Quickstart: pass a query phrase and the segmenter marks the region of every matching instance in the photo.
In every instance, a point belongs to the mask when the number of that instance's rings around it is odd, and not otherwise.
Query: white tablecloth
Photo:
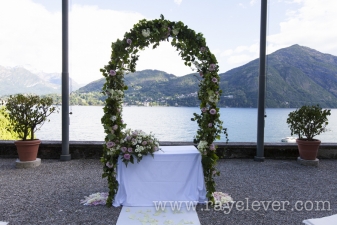
[[[117,174],[117,180],[119,183],[119,188],[113,204],[116,208],[121,205],[126,206],[154,206],[154,201],[196,201],[202,203],[206,202],[206,192],[201,161],[201,155],[197,149],[193,146],[162,146],[160,151],[154,153],[154,158],[150,155],[144,157],[139,163],[135,162],[135,164],[129,163],[127,167],[120,159],[118,163]]]

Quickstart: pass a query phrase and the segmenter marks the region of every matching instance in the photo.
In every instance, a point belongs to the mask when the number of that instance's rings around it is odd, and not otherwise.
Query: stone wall
[[[252,142],[232,142],[227,144],[223,142],[217,142],[218,150],[217,148],[217,153],[220,158],[254,158],[256,155],[256,143]],[[91,141],[70,141],[69,146],[69,150],[72,159],[99,159],[102,154],[102,149],[103,142]],[[296,159],[298,155],[297,143],[265,143],[264,148],[265,158],[274,159]],[[43,141],[39,147],[38,158],[45,159],[59,159],[62,152],[62,141]],[[319,150],[318,157],[320,159],[337,159],[337,143],[322,143]],[[0,141],[0,158],[17,158],[16,148],[13,141]],[[161,147],[162,146],[194,145],[192,142],[160,142]]]

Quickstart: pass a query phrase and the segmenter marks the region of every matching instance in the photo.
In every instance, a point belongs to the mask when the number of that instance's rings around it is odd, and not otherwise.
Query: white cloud
[[[0,28],[1,32],[0,39],[0,66],[16,66],[20,65],[46,72],[62,72],[62,24],[61,26],[62,17],[61,12],[52,13],[45,9],[44,7],[29,0],[12,0],[6,2],[6,6],[1,2],[0,13],[0,21],[12,21],[7,23],[0,23]],[[103,9],[93,6],[72,5],[69,15],[69,64],[70,76],[80,83],[87,83],[102,77],[99,69],[106,65],[110,59],[111,49],[111,43],[120,38],[133,27],[133,25],[145,17],[140,14],[132,12],[121,12]],[[137,70],[150,69],[156,69],[161,70],[178,75],[184,75],[193,72],[189,67],[185,66],[178,53],[169,43],[162,42],[160,46],[155,50],[146,50],[140,53],[140,57],[137,64]]]
[[[245,64],[250,61],[254,59],[256,59],[251,56],[252,55],[245,54],[241,54],[237,55],[233,55],[229,57],[227,61],[231,64],[236,65],[241,65]]]
[[[0,21],[11,21],[6,23],[0,23],[1,36],[0,37],[0,65],[5,66],[13,66],[22,65],[31,67],[44,72],[62,72],[62,24],[61,26],[62,17],[61,12],[54,13],[47,11],[44,7],[29,0],[12,0],[1,3],[0,12]],[[69,14],[69,44],[70,76],[74,78],[77,82],[86,83],[98,79],[102,77],[98,70],[109,62],[111,51],[111,43],[122,37],[126,31],[132,28],[133,24],[144,18],[141,14],[129,12],[120,12],[109,10],[102,10],[97,7],[93,7],[74,5]]]
[[[152,69],[157,69],[179,76],[185,75],[193,72],[191,68],[185,65],[184,62],[178,54],[179,53],[175,48],[171,46],[170,42],[162,41],[157,49],[148,48],[138,54],[140,55],[139,59],[137,63],[137,70]]]
[[[267,38],[267,55],[281,48],[288,47],[292,45],[297,44],[315,49],[324,53],[328,53],[337,56],[337,29],[335,29],[337,22],[337,0],[324,0],[320,1],[312,0],[292,0],[291,2],[286,1],[287,4],[299,4],[297,10],[287,10],[284,21],[280,22],[280,30],[277,34],[269,35]],[[231,49],[222,50],[220,57],[220,68],[227,69],[243,65],[259,57],[259,41],[250,45],[241,45]],[[270,17],[274,15],[271,14]]]
[[[235,48],[234,52],[237,53],[241,53],[249,49],[249,47],[245,46],[239,46]]]
[[[61,12],[50,12],[40,5],[28,0],[13,0],[9,1],[1,1],[0,10],[0,21],[9,21],[0,23],[0,65],[7,66],[27,65],[46,72],[61,72],[61,50],[62,46],[61,39]],[[141,14],[133,12],[121,12],[103,9],[93,6],[73,5],[70,14],[70,75],[77,81],[85,83],[101,78],[100,68],[107,64],[110,58],[111,50],[111,42],[123,37],[124,33],[129,31],[139,20],[145,18]],[[291,4],[298,4],[296,10],[288,11],[284,20],[279,23],[280,29],[278,33],[267,36],[267,51],[270,53],[280,48],[287,47],[294,44],[298,44],[316,49],[322,52],[337,55],[337,31],[335,27],[337,23],[337,0],[292,0]],[[137,70],[148,69],[157,69],[178,75],[184,75],[193,71],[185,65],[176,51],[169,43],[163,42],[156,50],[149,49],[141,52],[137,66]],[[212,52],[217,55],[221,72],[245,64],[259,56],[259,42],[254,42],[250,44],[231,46],[224,50],[218,45]],[[181,0],[174,3],[181,4]]]
[[[257,1],[258,0],[251,0],[250,3],[250,5],[255,5]]]
[[[0,65],[6,66],[29,65],[40,68],[42,70],[47,70],[56,71],[61,69],[61,57],[56,57],[61,55],[61,37],[60,33],[61,29],[61,12],[53,13],[49,12],[43,7],[28,0],[17,1],[11,0],[13,1],[6,1],[6,4],[1,3],[0,12],[0,28],[1,32],[0,39]]]
[[[298,10],[288,11],[286,20],[280,23],[280,33],[268,36],[267,40],[272,50],[276,50],[280,48],[296,44],[313,48],[326,53],[337,55],[337,29],[335,29],[337,22],[337,1],[333,0],[323,0],[319,1],[311,0],[294,0],[295,3],[302,4]]]
[[[228,50],[223,51],[220,55],[225,57],[230,55],[234,52],[233,51],[232,49],[228,49]]]
[[[175,2],[178,6],[179,5],[182,3],[182,0],[174,0],[174,4]]]
[[[106,65],[110,59],[111,51],[111,43],[116,41],[118,37],[123,39],[123,35],[132,28],[135,23],[144,18],[141,14],[129,12],[120,12],[116,11],[99,9],[98,7],[89,6],[73,5],[70,15],[70,76],[74,76],[74,79],[87,82],[98,79],[102,77],[99,69]]]

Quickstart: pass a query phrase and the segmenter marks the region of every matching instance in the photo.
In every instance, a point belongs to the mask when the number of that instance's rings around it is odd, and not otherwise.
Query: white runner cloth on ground
[[[304,224],[309,225],[336,225],[337,223],[337,214],[333,215],[321,218],[309,219],[303,221]]]
[[[163,146],[160,151],[156,152],[153,159],[150,155],[144,157],[139,163],[135,162],[134,164],[129,163],[127,167],[120,159],[118,163],[117,174],[117,180],[120,185],[113,204],[116,208],[121,205],[126,206],[154,206],[154,201],[185,201],[205,203],[206,199],[206,192],[200,153],[194,146]]]
[[[144,224],[165,225],[172,224],[176,225],[178,224],[183,225],[190,224],[197,225],[201,225],[197,214],[195,210],[191,209],[187,210],[187,208],[182,208],[179,210],[173,210],[169,207],[167,207],[163,210],[159,209],[157,211],[155,207],[128,207],[124,206],[121,211],[117,221],[117,225],[139,225]]]

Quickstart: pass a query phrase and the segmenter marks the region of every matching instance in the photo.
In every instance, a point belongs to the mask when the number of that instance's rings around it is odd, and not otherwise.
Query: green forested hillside
[[[337,108],[337,57],[319,52],[310,48],[297,45],[294,45],[287,48],[281,49],[267,56],[266,95],[266,107],[274,108],[277,107],[288,107],[295,108],[307,104],[319,104],[323,107]],[[131,74],[125,75],[125,83],[129,88],[125,93],[125,103],[131,105],[159,105],[182,106],[198,106],[199,102],[197,98],[198,85],[200,77],[198,74],[190,74],[180,77],[157,70],[144,70]],[[223,92],[219,104],[222,107],[257,107],[258,89],[258,78],[259,58],[242,66],[220,74],[221,80],[220,85]],[[104,100],[104,96],[100,93],[105,80],[103,78],[87,85],[72,94],[72,104],[87,105],[103,104]]]
[[[269,55],[267,59],[266,107],[298,107],[304,104],[319,104],[324,107],[337,107],[337,57],[328,54],[324,54],[310,48],[295,45],[279,50]],[[242,107],[257,107],[258,79],[258,74],[259,60],[257,59],[243,66],[231,70],[221,75],[222,81],[226,81],[222,84],[222,88],[225,92],[233,94],[234,98],[230,101],[242,100],[238,104]],[[242,97],[239,96],[241,92]],[[231,104],[227,101],[230,106]]]

